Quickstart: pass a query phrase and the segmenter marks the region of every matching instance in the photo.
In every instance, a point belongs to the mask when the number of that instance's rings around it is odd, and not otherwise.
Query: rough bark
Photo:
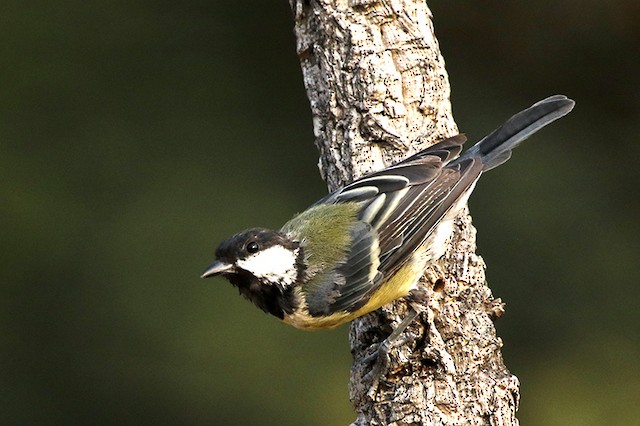
[[[298,53],[311,106],[316,144],[321,154],[319,168],[331,191],[364,174],[388,166],[444,137],[458,133],[451,111],[448,78],[433,29],[431,12],[423,0],[290,0],[294,14]],[[398,301],[353,322],[349,333],[354,363],[351,370],[350,397],[358,416],[353,425],[419,424],[446,425],[517,425],[516,413],[519,397],[519,382],[504,366],[500,350],[502,342],[496,335],[493,320],[504,312],[502,301],[494,298],[485,281],[483,259],[475,253],[475,232],[467,210],[456,220],[456,231],[447,254],[440,264],[428,270],[422,283],[429,296],[421,308],[423,312],[399,339],[403,344],[391,350],[389,366],[375,378],[365,360],[403,319],[408,309],[406,301]]]

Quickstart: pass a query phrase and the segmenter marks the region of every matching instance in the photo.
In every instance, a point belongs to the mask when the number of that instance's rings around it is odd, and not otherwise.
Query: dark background
[[[0,424],[51,424],[94,423],[340,425],[353,419],[347,388],[350,359],[346,329],[310,333],[283,326],[241,299],[226,281],[198,279],[221,239],[247,226],[277,227],[327,191],[317,172],[309,109],[295,52],[290,12],[286,1],[25,1],[6,0],[0,14],[0,260],[0,363]],[[640,116],[640,4],[637,0],[606,1],[431,1],[436,29],[451,78],[454,113],[460,130],[478,140],[513,113],[550,94],[563,93],[578,101],[573,113],[542,132],[517,152],[509,164],[484,177],[470,203],[478,235],[478,251],[488,263],[488,278],[495,295],[507,302],[507,314],[497,322],[507,365],[522,380],[520,419],[524,425],[631,425],[640,419],[640,289],[638,285]]]

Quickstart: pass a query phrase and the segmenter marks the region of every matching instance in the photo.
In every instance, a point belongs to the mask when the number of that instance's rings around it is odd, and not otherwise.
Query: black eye
[[[246,248],[247,252],[253,254],[253,253],[257,253],[260,249],[259,244],[255,242],[251,242],[247,244]]]

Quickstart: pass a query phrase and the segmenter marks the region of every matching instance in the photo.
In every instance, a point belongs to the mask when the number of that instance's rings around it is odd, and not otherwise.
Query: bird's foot
[[[368,392],[369,397],[373,398],[378,388],[382,376],[387,373],[390,362],[390,353],[393,348],[400,346],[410,340],[410,336],[403,334],[410,323],[416,318],[420,311],[413,303],[410,303],[411,308],[406,316],[403,320],[393,331],[378,347],[375,351],[364,359],[364,363],[372,364],[371,370],[364,377],[364,381],[371,381],[371,386]]]

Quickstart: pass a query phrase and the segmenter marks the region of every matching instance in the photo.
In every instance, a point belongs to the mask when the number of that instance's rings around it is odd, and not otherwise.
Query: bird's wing
[[[359,205],[357,226],[353,227],[351,249],[342,263],[325,274],[318,275],[315,283],[331,297],[317,298],[319,311],[334,312],[342,310],[354,311],[364,304],[381,283],[400,269],[417,249],[432,235],[436,227],[451,209],[459,203],[472,187],[482,172],[496,167],[509,159],[512,150],[533,133],[570,112],[574,105],[573,101],[561,95],[555,95],[539,102],[512,117],[496,130],[459,156],[465,137],[461,135],[446,139],[394,166],[358,180],[319,201],[320,204],[355,203]]]
[[[317,204],[359,203],[358,221],[351,231],[352,241],[349,252],[343,262],[337,267],[319,274],[311,280],[307,289],[307,302],[311,315],[324,315],[339,311],[355,311],[366,303],[372,293],[407,261],[412,253],[426,240],[445,214],[479,177],[483,165],[472,159],[458,163],[453,167],[447,167],[448,163],[457,157],[465,140],[465,136],[459,135],[444,140],[396,165],[362,178],[327,196]]]

